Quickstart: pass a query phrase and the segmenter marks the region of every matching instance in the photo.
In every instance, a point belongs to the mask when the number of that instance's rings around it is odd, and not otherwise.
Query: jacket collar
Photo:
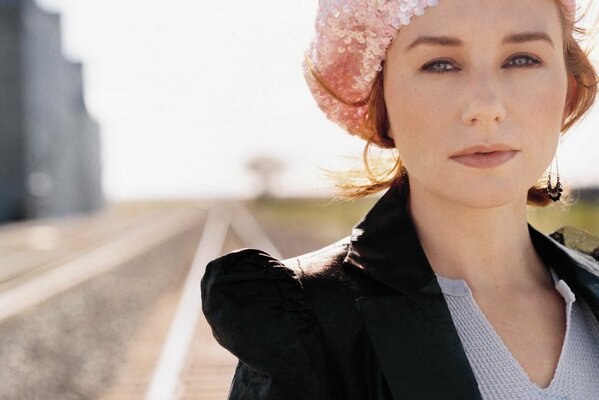
[[[347,253],[344,260],[344,266],[358,269],[377,281],[393,289],[398,294],[379,294],[359,297],[356,301],[367,332],[393,398],[397,400],[405,398],[429,400],[440,399],[482,399],[481,393],[435,275],[420,244],[413,222],[405,205],[407,198],[407,189],[399,189],[395,184],[379,200],[360,222],[353,229]],[[596,262],[540,233],[529,224],[529,231],[535,248],[544,262],[552,267],[559,277],[565,280],[575,293],[581,294],[599,318],[599,274]]]
[[[393,185],[376,203],[358,224],[353,228],[348,251],[344,263],[359,269],[374,279],[403,293],[408,293],[421,290],[435,275],[422,248],[412,220],[406,207],[408,189],[402,189],[397,185]]]

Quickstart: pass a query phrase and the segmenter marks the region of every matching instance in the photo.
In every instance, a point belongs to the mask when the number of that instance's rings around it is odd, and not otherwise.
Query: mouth
[[[500,151],[482,151],[466,154],[451,157],[451,159],[465,166],[475,168],[492,168],[500,166],[506,163],[516,156],[519,150],[504,150]]]
[[[512,147],[506,144],[497,143],[495,144],[484,144],[471,146],[463,149],[456,153],[451,156],[454,157],[473,154],[486,154],[490,153],[508,151],[512,151],[517,150]]]

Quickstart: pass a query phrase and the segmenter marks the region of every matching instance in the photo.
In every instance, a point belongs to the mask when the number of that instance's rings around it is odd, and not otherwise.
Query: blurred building
[[[599,187],[584,187],[578,189],[578,195],[577,199],[584,202],[591,203],[599,204]]]
[[[0,222],[41,217],[62,216],[89,212],[101,208],[104,203],[101,181],[101,164],[99,126],[88,114],[83,97],[82,64],[65,60],[62,53],[60,16],[40,9],[33,0],[0,0]]]

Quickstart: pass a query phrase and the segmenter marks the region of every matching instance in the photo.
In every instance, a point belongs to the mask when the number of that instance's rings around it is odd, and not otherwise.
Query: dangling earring
[[[553,162],[551,163],[549,172],[548,177],[547,192],[551,200],[555,202],[559,201],[561,194],[563,190],[560,180],[558,163],[557,152],[555,158],[556,164],[556,175],[557,175],[555,188],[551,182],[551,174]]]

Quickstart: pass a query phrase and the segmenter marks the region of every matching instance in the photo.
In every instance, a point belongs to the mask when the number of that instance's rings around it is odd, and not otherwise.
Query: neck
[[[440,198],[411,185],[406,205],[410,213],[422,247],[435,273],[451,279],[464,279],[474,291],[504,291],[523,290],[527,291],[552,284],[549,272],[536,252],[529,234],[526,210],[526,200],[510,202],[496,207],[486,208],[472,208]]]

